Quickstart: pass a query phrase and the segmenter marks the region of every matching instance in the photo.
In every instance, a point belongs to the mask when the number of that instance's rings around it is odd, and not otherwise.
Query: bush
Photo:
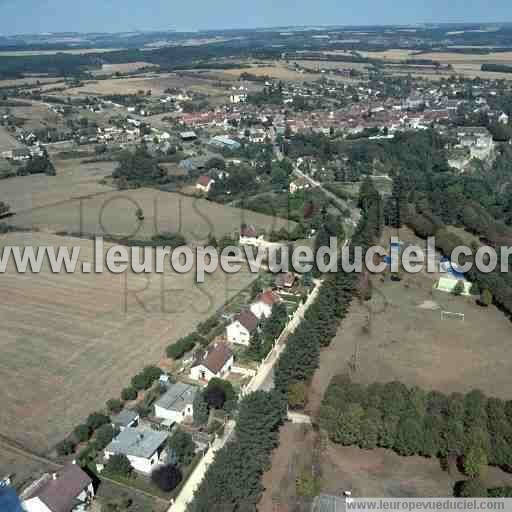
[[[288,403],[291,409],[302,409],[305,407],[307,399],[307,391],[306,384],[302,382],[297,382],[290,385],[288,392]]]
[[[107,409],[108,409],[110,413],[118,413],[122,410],[123,406],[123,402],[121,400],[117,399],[111,399],[106,402]]]
[[[209,381],[208,385],[204,391],[204,398],[209,406],[215,409],[222,409],[227,401],[233,401],[236,397],[232,384],[229,382],[218,378],[214,378]]]
[[[67,439],[62,441],[56,445],[56,450],[58,455],[60,456],[64,456],[69,455],[73,453],[75,449],[75,445],[72,441]]]
[[[161,466],[157,468],[152,472],[151,477],[152,482],[163,492],[171,492],[179,485],[182,480],[182,476],[181,472],[177,466],[173,465],[168,465],[164,466]]]
[[[102,450],[111,442],[114,437],[115,433],[114,429],[111,424],[105,424],[98,429],[95,437],[98,447],[98,449]]]
[[[117,454],[110,457],[110,458],[105,466],[105,470],[110,473],[122,476],[129,476],[132,470],[132,467],[128,459],[125,455],[121,454]]]
[[[180,465],[189,465],[193,458],[195,453],[195,444],[193,441],[191,434],[180,429],[177,429],[173,435],[169,438],[168,445],[175,457],[176,462]]]
[[[465,481],[460,481],[455,484],[454,490],[454,494],[456,497],[467,498],[484,498],[488,496],[488,492],[486,487],[481,480],[477,479],[472,479]]]
[[[175,343],[168,346],[166,350],[166,354],[168,358],[171,358],[176,360],[181,358],[186,353],[190,351],[194,348],[197,343],[202,343],[203,337],[196,333],[194,333],[180,339]]]
[[[104,414],[96,412],[89,415],[86,421],[87,426],[94,431],[103,425],[110,423],[110,418]]]
[[[121,395],[122,400],[127,401],[135,400],[136,399],[138,394],[136,389],[132,387],[127,387],[122,390]]]
[[[148,389],[152,386],[153,382],[159,378],[163,372],[160,368],[154,366],[150,366],[145,368],[142,372],[133,377],[131,381],[132,387],[139,391]]]
[[[85,424],[80,424],[82,425],[79,425],[74,429],[73,434],[75,438],[79,443],[88,441],[90,437],[91,433],[91,430],[89,426]]]

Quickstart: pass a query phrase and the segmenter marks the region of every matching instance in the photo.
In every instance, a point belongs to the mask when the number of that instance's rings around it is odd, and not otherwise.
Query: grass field
[[[355,357],[357,362],[354,380],[367,384],[377,381],[382,382],[398,380],[410,386],[415,385],[428,389],[436,389],[448,393],[456,391],[465,392],[477,387],[490,396],[510,399],[510,387],[512,383],[512,360],[509,356],[512,324],[496,307],[480,308],[472,298],[458,297],[432,290],[434,283],[439,274],[404,274],[401,282],[381,281],[379,277],[373,277],[374,291],[371,301],[362,304],[354,300],[351,310],[329,348],[322,351],[320,368],[315,374],[312,385],[310,408],[312,412],[316,412],[330,379],[335,375],[349,371],[349,361]],[[465,314],[465,321],[441,319],[441,310]],[[399,233],[402,240],[424,246],[409,230],[402,228]],[[372,318],[367,329],[367,321],[369,310]],[[392,232],[386,231],[388,237]]]
[[[26,228],[36,228],[53,232],[79,233],[118,237],[127,237],[133,239],[148,239],[160,232],[182,232],[189,242],[206,241],[211,232],[218,238],[226,234],[237,232],[242,223],[253,224],[257,227],[268,231],[288,226],[288,221],[253,212],[225,206],[199,198],[194,198],[152,189],[139,189],[131,191],[111,191],[79,199],[70,199],[54,205],[35,208],[24,213],[19,213],[10,219],[11,224]],[[138,221],[135,215],[138,206],[143,210],[145,218],[143,222]],[[25,192],[20,188],[19,193],[23,196]],[[10,197],[6,192],[6,199]]]
[[[16,51],[0,51],[0,57],[5,56],[26,56],[49,55],[54,55],[58,53],[68,54],[73,55],[77,55],[95,53],[106,53],[121,50],[114,48],[89,48],[87,49],[71,49],[49,50],[38,50]]]
[[[107,399],[118,396],[122,388],[129,384],[130,378],[146,365],[158,363],[167,345],[192,331],[199,322],[208,318],[231,297],[247,286],[257,276],[246,271],[228,275],[220,271],[209,276],[204,284],[196,285],[194,273],[178,275],[167,266],[165,274],[136,275],[132,273],[114,274],[51,273],[46,262],[42,272],[37,274],[21,274],[14,272],[12,262],[3,276],[0,291],[0,316],[2,320],[0,331],[0,402],[2,406],[1,434],[14,439],[39,452],[48,450],[92,411],[102,407]],[[35,233],[14,233],[0,237],[0,246],[79,246],[81,250],[79,261],[93,262],[93,244],[88,241]]]

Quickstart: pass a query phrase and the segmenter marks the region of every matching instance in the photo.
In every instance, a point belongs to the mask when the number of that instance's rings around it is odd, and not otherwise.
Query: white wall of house
[[[230,372],[233,366],[234,362],[234,357],[232,356],[224,365],[220,371],[216,374],[212,372],[205,366],[201,364],[196,366],[192,367],[190,374],[191,378],[198,380],[202,380],[208,382],[214,377],[221,378]]]
[[[127,457],[134,470],[141,473],[149,475],[159,462],[158,452],[155,452],[151,458],[145,458],[129,455]],[[113,452],[109,452],[105,449],[105,460],[109,460],[114,454]]]
[[[37,497],[24,501],[21,506],[28,512],[53,512]]]
[[[227,338],[228,342],[241,345],[248,346],[250,341],[250,332],[237,320],[227,326],[226,331]]]
[[[272,312],[272,306],[260,301],[252,304],[251,303],[250,309],[253,314],[259,319],[261,319],[263,315],[265,318],[269,318]]]
[[[178,411],[167,409],[157,405],[155,405],[155,416],[158,418],[172,421],[176,423],[181,423],[188,417],[193,416],[193,405],[188,403],[183,411]]]

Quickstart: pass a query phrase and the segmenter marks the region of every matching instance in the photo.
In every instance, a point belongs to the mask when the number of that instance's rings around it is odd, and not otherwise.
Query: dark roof
[[[240,313],[235,319],[250,332],[254,331],[257,328],[259,320],[250,310],[245,310]]]
[[[77,496],[92,483],[91,478],[77,465],[72,463],[66,466],[58,473],[56,478],[48,474],[42,479],[38,485],[35,485],[33,490],[31,489],[28,495],[24,496],[25,500],[32,498],[37,497],[53,512],[70,512],[75,505]]]
[[[199,388],[184,383],[178,382],[170,387],[165,394],[161,396],[155,404],[155,405],[163,408],[169,410],[180,412],[188,405],[193,403]]]
[[[202,365],[209,369],[213,373],[217,374],[223,367],[226,363],[233,355],[233,353],[230,349],[225,343],[220,342],[215,344],[208,348],[207,352],[201,358],[196,361],[195,365]]]
[[[287,272],[289,273],[282,273],[277,275],[275,279],[275,282],[276,286],[281,287],[292,287],[296,279],[296,275],[291,272]]]
[[[243,224],[241,227],[240,231],[240,235],[244,237],[254,237],[257,235],[257,231],[255,227],[251,225],[252,226],[250,226]]]
[[[139,417],[139,413],[135,411],[127,409],[123,409],[121,412],[116,415],[112,416],[112,424],[121,427],[127,427],[135,420]]]
[[[256,302],[261,302],[268,305],[272,306],[272,305],[277,303],[280,301],[278,296],[271,290],[259,294],[256,299]]]

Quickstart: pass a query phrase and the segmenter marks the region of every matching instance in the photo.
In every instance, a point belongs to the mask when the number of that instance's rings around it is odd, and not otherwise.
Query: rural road
[[[246,394],[260,390],[268,391],[273,388],[273,369],[285,347],[287,338],[292,334],[299,325],[303,318],[305,313],[315,300],[318,295],[322,282],[318,280],[314,280],[315,287],[304,304],[303,307],[297,310],[294,316],[283,331],[277,341],[276,346],[268,359],[261,365],[256,374],[247,387],[244,394]],[[215,453],[223,447],[230,439],[234,432],[235,422],[232,421],[227,424],[225,436],[221,439],[216,439],[212,446],[192,473],[176,499],[171,505],[167,512],[186,512],[188,504],[192,501],[195,492],[201,483],[205,475],[208,468],[215,458]],[[301,415],[295,418],[297,423],[307,423],[306,419]]]

